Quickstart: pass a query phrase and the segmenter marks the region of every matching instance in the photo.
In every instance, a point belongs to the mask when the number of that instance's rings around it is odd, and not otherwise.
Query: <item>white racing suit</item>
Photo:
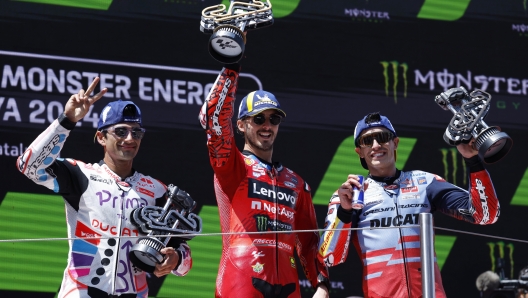
[[[393,298],[414,297],[422,297],[420,246],[420,227],[396,228],[418,225],[419,214],[438,211],[461,220],[475,224],[486,225],[496,222],[500,213],[499,202],[489,175],[479,162],[478,157],[474,157],[470,171],[470,179],[469,192],[456,186],[433,174],[421,171],[398,172],[395,180],[390,183],[375,180],[371,177],[367,178],[368,186],[364,194],[364,209],[348,212],[340,207],[340,201],[336,192],[331,198],[325,224],[325,231],[322,236],[319,248],[319,259],[324,261],[329,267],[343,263],[346,259],[351,241],[363,263],[363,289],[365,297],[389,297]],[[439,268],[435,258],[434,270],[436,297],[441,298],[445,297]],[[367,228],[363,230],[339,230],[348,228]]]
[[[59,298],[96,297],[135,297],[148,298],[147,274],[133,265],[129,259],[128,252],[138,239],[126,236],[142,236],[130,220],[130,212],[136,208],[148,205],[164,206],[166,186],[157,180],[137,172],[123,180],[108,168],[103,161],[97,164],[88,164],[77,160],[57,158],[74,124],[62,115],[49,126],[29,147],[25,153],[17,159],[17,168],[25,175],[36,183],[44,186],[64,196],[68,238],[74,238],[69,243],[68,263],[65,270],[59,294]],[[176,248],[181,260],[172,273],[181,276],[186,275],[192,265],[190,249],[186,242],[174,236],[167,246]]]

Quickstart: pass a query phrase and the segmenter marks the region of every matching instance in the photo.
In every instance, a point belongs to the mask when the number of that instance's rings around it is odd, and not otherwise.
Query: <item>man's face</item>
[[[277,117],[282,117],[273,108],[262,112],[256,115],[237,121],[237,124],[240,131],[244,132],[246,143],[252,148],[263,151],[271,151],[278,131],[279,123],[275,124],[271,123],[277,121]],[[271,116],[273,120],[269,120]]]
[[[361,158],[364,158],[369,168],[378,169],[385,169],[395,167],[395,151],[398,145],[399,139],[393,135],[389,138],[390,131],[383,127],[374,127],[366,130],[362,132],[359,138],[360,147],[355,149],[355,150]]]
[[[120,161],[131,161],[136,155],[139,149],[141,142],[141,138],[137,138],[140,134],[142,137],[139,124],[135,123],[119,123],[104,129],[106,132],[106,138],[101,132],[101,137],[98,136],[99,143],[106,147],[106,152],[113,160]]]

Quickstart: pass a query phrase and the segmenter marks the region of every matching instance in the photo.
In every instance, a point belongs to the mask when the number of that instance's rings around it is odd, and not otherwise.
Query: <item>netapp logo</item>
[[[262,208],[262,203],[259,201],[253,201],[251,205],[251,209],[261,210],[265,210],[269,213],[281,215],[285,216],[289,219],[293,219],[294,215],[294,213],[286,208],[287,207],[279,207],[281,206],[275,207],[274,205],[265,203],[263,205],[264,208]]]
[[[278,187],[277,186],[273,187],[270,185],[264,182],[252,179],[249,179],[248,184],[248,198],[254,198],[264,200],[271,202],[278,202],[278,203],[289,207],[294,208],[296,201],[297,197],[297,193],[291,189]]]

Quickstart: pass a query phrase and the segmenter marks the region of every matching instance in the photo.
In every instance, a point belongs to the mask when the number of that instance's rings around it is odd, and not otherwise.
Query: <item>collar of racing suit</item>
[[[401,174],[401,170],[396,169],[396,171],[395,176],[385,177],[374,176],[369,173],[368,177],[378,182],[386,183],[388,185],[393,184],[395,180],[399,178]]]
[[[278,170],[279,172],[282,168],[282,166],[280,162],[276,162],[270,163],[262,159],[256,155],[252,152],[248,150],[243,150],[242,153],[243,155],[248,156],[253,156],[259,160],[261,162],[267,165],[271,168],[274,168]]]
[[[137,172],[132,166],[131,172],[132,174],[124,178],[123,181],[130,177],[134,176]],[[105,160],[100,160],[98,164],[101,166],[104,165],[106,165],[104,161]],[[107,165],[108,170],[110,170],[111,171],[109,167]],[[112,170],[112,174],[113,172],[117,177],[117,173],[116,175]]]

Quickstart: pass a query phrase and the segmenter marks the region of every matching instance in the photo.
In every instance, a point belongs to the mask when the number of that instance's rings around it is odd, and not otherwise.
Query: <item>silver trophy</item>
[[[164,207],[152,206],[146,206],[134,209],[131,213],[131,222],[140,229],[141,232],[148,236],[139,238],[137,242],[131,249],[129,253],[129,258],[135,266],[146,272],[152,273],[155,269],[155,264],[160,264],[164,261],[165,255],[160,252],[167,245],[172,235],[178,235],[177,237],[187,240],[191,239],[202,230],[202,221],[200,217],[191,212],[196,206],[196,202],[186,192],[171,184],[168,187],[166,195],[167,201]]]
[[[483,120],[486,116],[490,108],[491,94],[478,89],[470,93],[463,87],[457,88],[452,88],[436,96],[435,100],[438,105],[445,110],[451,111],[454,115],[449,124],[444,134],[444,140],[449,144],[455,146],[461,143],[468,143],[473,137],[475,140],[475,145],[479,153],[480,158],[486,163],[493,163],[498,161],[504,157],[509,151],[513,145],[513,141],[505,132],[501,132],[499,127],[488,126]]]
[[[272,25],[274,21],[270,1],[248,0],[250,1],[231,1],[229,8],[226,11],[226,6],[222,4],[208,7],[203,10],[200,25],[200,29],[203,33],[212,34],[209,40],[208,50],[212,57],[218,61],[227,64],[238,62],[242,57],[244,52],[246,40],[244,31],[261,28]]]

